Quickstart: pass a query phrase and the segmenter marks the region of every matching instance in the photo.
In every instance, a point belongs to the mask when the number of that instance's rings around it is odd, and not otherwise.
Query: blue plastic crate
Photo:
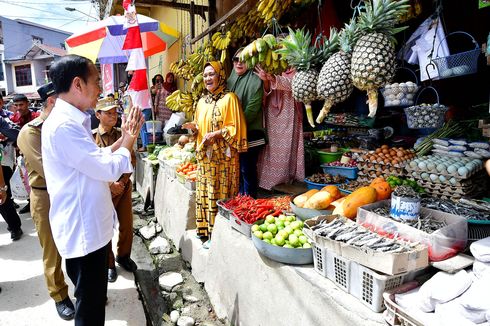
[[[307,185],[307,188],[310,189],[317,189],[319,190],[326,186],[331,185],[333,185],[338,187],[341,185],[339,184],[324,184],[312,182],[306,179],[304,179],[304,181]]]
[[[321,166],[325,174],[329,174],[334,176],[336,175],[340,175],[344,176],[349,179],[357,179],[358,173],[358,168],[356,167],[349,167],[333,166],[329,166],[325,164],[322,164]]]

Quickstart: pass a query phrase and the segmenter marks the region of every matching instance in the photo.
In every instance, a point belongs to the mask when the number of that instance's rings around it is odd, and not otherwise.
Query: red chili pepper
[[[270,215],[273,215],[275,217],[279,216],[282,212],[281,210],[277,210],[275,211]]]

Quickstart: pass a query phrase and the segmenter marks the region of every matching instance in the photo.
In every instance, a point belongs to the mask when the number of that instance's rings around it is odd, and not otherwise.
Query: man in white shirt
[[[100,76],[94,64],[86,58],[74,55],[69,55],[61,58],[52,65],[49,73],[58,96],[55,106],[42,128],[42,150],[43,164],[51,206],[49,216],[53,237],[60,254],[66,261],[67,274],[75,285],[75,325],[85,325],[96,326],[104,324],[105,314],[105,304],[107,299],[108,245],[113,235],[114,224],[117,217],[112,203],[109,184],[118,180],[122,174],[132,172],[130,151],[144,121],[141,111],[138,107],[132,107],[122,126],[122,137],[110,147],[100,148],[94,143],[90,124],[90,115],[85,111],[95,107],[101,91]]]

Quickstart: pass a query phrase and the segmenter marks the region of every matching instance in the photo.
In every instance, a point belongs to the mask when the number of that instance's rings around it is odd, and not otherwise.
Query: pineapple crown
[[[280,54],[288,61],[289,65],[295,68],[299,71],[305,70],[309,70],[315,62],[316,54],[313,46],[311,46],[311,34],[303,28],[295,31],[288,27],[289,35],[281,40],[279,43],[280,47],[276,52]]]
[[[409,7],[408,2],[410,0],[366,0],[364,3],[364,11],[359,15],[357,24],[363,34],[366,34],[376,32],[382,33],[387,35],[394,41],[393,35],[407,28],[408,27],[403,27],[395,28],[394,26],[397,22],[400,16],[404,15]]]
[[[338,50],[339,46],[339,35],[338,31],[334,28],[330,28],[329,38],[323,37],[321,39],[320,45],[316,47],[316,51],[319,57],[318,64],[320,67],[325,63],[330,56]]]
[[[362,31],[358,27],[356,19],[352,18],[349,23],[344,25],[344,28],[340,32],[338,37],[339,41],[339,45],[340,49],[346,53],[352,52],[354,46],[357,41],[362,35]]]

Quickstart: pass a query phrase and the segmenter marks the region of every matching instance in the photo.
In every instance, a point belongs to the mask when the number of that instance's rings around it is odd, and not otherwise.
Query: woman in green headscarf
[[[197,224],[197,235],[203,238],[210,237],[217,212],[216,200],[233,197],[238,193],[239,185],[239,153],[247,151],[247,134],[245,117],[240,107],[240,103],[236,95],[226,90],[226,78],[224,69],[221,63],[216,60],[205,65],[203,75],[206,91],[197,104],[194,121],[183,125],[197,134],[196,141],[196,154],[198,165],[196,194]]]

